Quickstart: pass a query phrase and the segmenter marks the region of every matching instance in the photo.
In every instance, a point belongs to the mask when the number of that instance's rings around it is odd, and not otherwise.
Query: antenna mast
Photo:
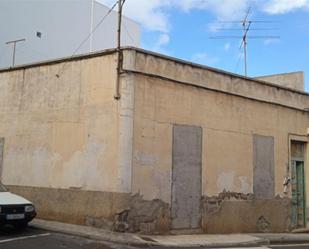
[[[243,47],[244,59],[244,73],[247,78],[248,74],[248,60],[247,55],[248,57],[247,49],[248,43],[248,39],[280,39],[280,36],[248,36],[248,32],[251,30],[272,30],[274,29],[269,29],[259,28],[251,29],[252,22],[253,23],[271,23],[271,21],[263,21],[249,20],[249,17],[251,9],[250,7],[247,11],[245,18],[241,21],[223,22],[221,23],[239,23],[242,25],[242,29],[233,28],[229,29],[227,28],[217,29],[226,31],[228,30],[233,31],[242,30],[244,35],[240,36],[219,36],[209,37],[212,39],[241,39],[242,41],[240,47],[241,50]]]
[[[244,54],[244,61],[245,71],[245,75],[247,78],[247,34],[250,29],[251,23],[251,22],[247,20],[250,13],[250,7],[247,12],[246,17],[244,19],[242,23],[244,35],[243,33],[243,40]]]

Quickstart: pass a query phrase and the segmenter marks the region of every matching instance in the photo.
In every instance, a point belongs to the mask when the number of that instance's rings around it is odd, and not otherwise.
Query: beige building
[[[97,226],[122,231],[153,233],[162,233],[178,229],[201,229],[204,233],[286,231],[307,225],[306,212],[309,206],[308,162],[309,94],[299,88],[301,75],[297,74],[287,80],[281,80],[285,76],[266,78],[272,83],[245,77],[133,48],[124,48],[122,71],[120,79],[120,100],[115,99],[117,58],[116,50],[108,50],[98,53],[21,67],[0,70],[0,145],[3,160],[0,165],[1,179],[12,191],[24,195],[36,204],[40,218]]]

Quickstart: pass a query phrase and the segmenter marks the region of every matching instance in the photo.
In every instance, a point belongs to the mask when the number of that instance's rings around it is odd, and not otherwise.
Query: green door
[[[305,193],[304,172],[304,162],[302,161],[292,161],[292,182],[291,180],[292,186],[292,220],[294,227],[299,228],[305,227],[306,225],[306,214]]]

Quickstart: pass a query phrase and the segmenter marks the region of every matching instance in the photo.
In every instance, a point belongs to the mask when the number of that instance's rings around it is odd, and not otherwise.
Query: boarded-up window
[[[268,199],[273,198],[275,194],[274,191],[274,138],[265,136],[257,135],[253,135],[253,188],[254,194],[257,199]]]
[[[200,226],[201,214],[200,206],[201,202],[201,180],[202,158],[202,128],[200,127],[181,125],[174,125],[173,132],[173,151],[172,158],[173,156],[172,179],[172,203],[171,207],[172,215],[172,229],[184,229],[197,228]]]

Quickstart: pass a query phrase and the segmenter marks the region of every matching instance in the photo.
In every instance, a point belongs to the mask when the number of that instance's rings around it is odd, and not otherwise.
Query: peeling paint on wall
[[[226,172],[222,172],[219,176],[217,181],[217,185],[219,192],[221,192],[225,190],[228,191],[233,191],[235,188],[235,172],[233,171],[228,171]]]
[[[248,177],[244,176],[239,176],[238,178],[240,182],[240,192],[243,193],[249,193],[253,191],[251,189],[248,181]]]
[[[157,199],[149,201],[143,200],[141,196],[136,195],[132,199],[128,207],[116,214],[114,221],[114,230],[120,232],[131,232],[135,233],[137,232],[145,234],[157,234],[168,233],[169,229],[170,216],[169,205],[160,200]]]

